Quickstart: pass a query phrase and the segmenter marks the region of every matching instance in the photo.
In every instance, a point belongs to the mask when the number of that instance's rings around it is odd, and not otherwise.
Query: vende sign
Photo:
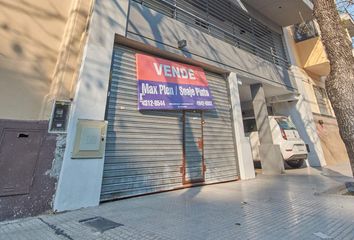
[[[214,109],[211,92],[210,92],[205,74],[202,68],[197,67],[150,56],[142,54],[136,54],[136,61],[138,88],[138,110],[165,109],[169,110],[180,109]]]

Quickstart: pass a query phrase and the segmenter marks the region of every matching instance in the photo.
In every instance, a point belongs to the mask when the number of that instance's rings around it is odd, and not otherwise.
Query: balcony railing
[[[313,21],[308,21],[310,22],[305,22],[298,24],[294,25],[293,28],[294,38],[295,42],[299,42],[303,41],[316,37],[320,36],[319,35],[315,25]]]
[[[248,15],[245,11],[241,10],[229,1],[202,0],[198,1],[194,0],[134,0],[134,1],[165,15],[175,19],[186,24],[194,27],[201,31],[220,39],[230,44],[253,54],[268,61],[285,68],[289,68],[289,63],[285,51],[281,34],[275,32],[270,29],[257,20]]]

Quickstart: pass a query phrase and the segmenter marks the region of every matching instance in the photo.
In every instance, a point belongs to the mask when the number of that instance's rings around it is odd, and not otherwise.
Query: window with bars
[[[268,61],[288,69],[289,65],[285,51],[282,35],[272,30],[258,20],[252,17],[230,0],[140,0],[132,0],[160,13],[175,19],[186,24],[194,27],[204,32],[220,39],[239,48],[258,56]]]
[[[330,110],[329,112],[330,107],[328,97],[325,89],[321,87],[316,86],[314,85],[313,87],[317,102],[319,109],[321,114],[326,115],[330,115]]]

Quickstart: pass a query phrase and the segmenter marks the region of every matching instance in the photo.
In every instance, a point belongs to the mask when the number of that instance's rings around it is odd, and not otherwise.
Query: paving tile
[[[323,171],[316,169],[301,169],[289,171],[282,176],[270,176],[258,175],[255,180],[234,182],[187,189],[106,203],[99,206],[58,214],[42,216],[0,223],[0,240],[26,240],[47,239],[54,240],[101,239],[106,240],[117,239],[178,240],[191,239],[195,240],[236,239],[263,239],[267,240],[280,239],[291,240],[295,239],[318,240],[322,239],[314,234],[319,232],[336,239],[354,240],[354,197],[335,195],[319,194],[344,182],[352,179],[345,175],[333,174],[327,170]],[[99,233],[79,222],[83,219],[91,218],[96,216],[103,217],[124,225]]]

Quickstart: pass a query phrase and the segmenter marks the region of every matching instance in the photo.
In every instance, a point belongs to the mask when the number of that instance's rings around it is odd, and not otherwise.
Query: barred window
[[[321,114],[326,115],[330,115],[330,110],[329,112],[330,106],[327,94],[325,89],[321,87],[316,86],[314,85],[313,87],[317,102],[319,109]]]
[[[258,56],[268,61],[288,69],[289,65],[285,51],[282,35],[274,31],[256,19],[252,17],[230,0],[141,0],[133,0],[162,14],[194,27],[204,32],[220,39],[239,48]]]

